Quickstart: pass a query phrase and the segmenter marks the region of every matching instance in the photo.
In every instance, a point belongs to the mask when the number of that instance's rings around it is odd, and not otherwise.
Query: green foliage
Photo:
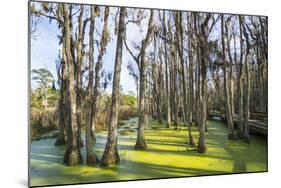
[[[34,69],[31,71],[32,75],[32,80],[33,80],[37,83],[39,84],[39,88],[46,88],[51,87],[49,86],[53,83],[54,79],[53,76],[50,71],[44,68],[40,68],[38,69]]]
[[[32,80],[34,80],[38,85],[36,91],[35,90],[36,93],[33,99],[31,100],[35,102],[33,103],[35,106],[40,108],[42,103],[45,108],[55,101],[56,101],[58,96],[57,95],[56,90],[52,89],[52,86],[54,82],[54,78],[50,71],[44,68],[39,68],[41,69],[33,69],[31,73],[32,73]]]
[[[136,108],[137,102],[137,98],[135,96],[129,95],[122,95],[121,101],[121,105],[124,105],[129,106],[133,108]]]
[[[32,92],[31,95],[31,108],[34,109],[43,109],[42,96],[40,90],[36,90]]]
[[[44,107],[43,100],[44,94],[43,94],[41,89],[37,89],[33,91],[32,90],[31,97],[31,108],[39,109],[43,109]],[[50,88],[48,88],[47,91],[47,95],[48,107],[56,107],[57,104],[59,99],[59,92],[58,90],[54,90]]]

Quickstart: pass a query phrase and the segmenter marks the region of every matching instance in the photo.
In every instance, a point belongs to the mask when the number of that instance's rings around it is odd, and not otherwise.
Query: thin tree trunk
[[[64,96],[66,89],[66,67],[65,62],[66,64],[65,49],[65,40],[63,36],[62,51],[61,70],[61,76],[58,75],[58,76],[60,80],[60,95],[58,111],[59,115],[59,134],[55,143],[55,146],[65,145],[66,143],[66,138],[65,129],[66,125],[65,118],[64,118],[66,114],[64,113],[65,107],[65,94]]]
[[[232,113],[231,108],[230,93],[229,89],[228,70],[228,66],[226,61],[225,50],[225,44],[224,21],[224,16],[222,13],[221,18],[221,27],[222,51],[222,55],[224,67],[224,89],[226,114],[227,119],[228,131],[228,138],[231,139],[236,139],[236,137],[234,129]]]
[[[198,31],[197,27],[199,20],[197,19],[198,17],[197,13],[194,13],[194,32],[197,39],[196,48],[196,58],[197,62],[196,67],[195,79],[196,85],[196,104],[195,102],[196,109],[201,109],[200,105],[201,87],[201,60],[200,56],[202,55],[200,49],[199,35],[197,29]],[[196,113],[196,125],[199,126],[200,122],[201,111],[199,110],[197,110]]]
[[[82,69],[82,65],[84,54],[84,49],[83,45],[85,29],[85,24],[83,24],[83,20],[84,6],[82,5],[80,5],[80,13],[78,17],[78,36],[76,48],[77,52],[76,67],[75,72],[77,84],[76,82],[76,91],[77,95],[76,100],[77,113],[76,111],[77,117],[77,123],[79,135],[79,146],[82,147],[83,145],[82,139],[81,136],[81,131],[82,111],[82,75],[81,73]]]
[[[95,122],[97,111],[97,102],[99,95],[100,78],[99,74],[102,67],[102,59],[105,53],[107,44],[109,40],[107,31],[108,33],[108,27],[107,29],[109,12],[109,7],[105,7],[104,14],[104,22],[102,36],[100,42],[100,50],[95,68],[95,81],[94,88],[93,93],[94,91],[93,98],[93,119],[91,127],[92,133],[91,133],[93,140],[93,142],[96,142],[95,129]]]
[[[117,135],[118,113],[119,104],[120,88],[120,78],[122,61],[122,57],[123,43],[125,32],[125,24],[126,8],[122,7],[121,6],[120,11],[118,28],[118,32],[116,48],[115,63],[114,74],[113,83],[112,96],[112,100],[110,114],[110,120],[108,128],[108,135],[105,149],[102,157],[101,164],[101,165],[106,166],[110,164],[116,164],[120,162],[117,145]]]
[[[138,129],[137,140],[134,149],[139,150],[143,150],[147,148],[144,132],[146,122],[147,114],[146,116],[145,100],[146,86],[145,88],[146,72],[147,63],[146,56],[146,49],[148,45],[150,38],[152,37],[154,25],[154,12],[155,11],[151,10],[148,27],[147,33],[145,38],[142,42],[141,50],[140,55],[141,60],[140,63],[140,85],[139,92],[140,90],[139,98],[140,96],[139,103],[139,114]]]
[[[239,138],[243,138],[244,136],[244,122],[243,113],[244,115],[243,108],[243,97],[244,99],[243,90],[243,55],[244,51],[243,44],[243,40],[242,23],[242,18],[243,17],[239,16],[239,20],[240,38],[240,54],[239,73],[237,89],[238,91],[238,107],[239,115],[238,132],[238,136]]]
[[[205,153],[206,149],[205,138],[205,132],[207,113],[207,54],[207,49],[208,47],[207,40],[206,28],[208,28],[208,23],[211,17],[211,14],[207,14],[206,17],[200,27],[199,41],[200,53],[201,54],[200,59],[201,60],[200,65],[201,63],[200,70],[201,83],[200,92],[200,97],[199,106],[200,116],[201,114],[199,121],[199,131],[198,152],[201,153]]]
[[[249,111],[250,93],[250,79],[249,62],[248,57],[250,52],[250,48],[249,37],[245,27],[243,19],[241,19],[242,23],[242,29],[243,33],[246,43],[246,47],[245,64],[245,77],[246,75],[245,82],[246,80],[245,87],[246,90],[244,95],[245,100],[243,112],[244,112],[244,139],[247,143],[248,142],[250,141],[249,128],[248,121],[249,123],[249,115],[250,115]]]
[[[165,72],[166,82],[165,80],[166,88],[166,110],[167,108],[166,116],[167,118],[166,117],[167,124],[166,122],[166,127],[169,128],[171,124],[171,112],[170,95],[170,85],[169,72],[168,68],[169,69],[168,61],[167,46],[166,42],[164,42],[165,58]],[[163,14],[163,24],[162,22],[163,32],[164,38],[166,38],[167,31],[166,28],[165,11],[164,9]]]
[[[172,44],[171,51],[172,49],[171,55],[172,53],[173,72],[173,123],[175,127],[175,129],[178,129],[178,94],[177,77],[178,69],[177,65],[176,48],[174,44],[173,45],[174,41],[174,36],[172,36]]]
[[[94,59],[93,61],[94,55],[94,36],[95,16],[95,7],[91,5],[91,19],[89,35],[89,78],[86,96],[86,146],[87,164],[90,165],[95,165],[98,163],[98,159],[95,153],[93,148],[94,142],[93,138],[91,134],[92,132],[91,127],[93,123],[94,119],[93,112],[93,70]]]
[[[176,22],[177,38],[177,43],[178,51],[180,59],[181,67],[181,72],[183,91],[183,117],[185,125],[187,123],[188,125],[189,143],[190,145],[194,146],[195,144],[193,137],[191,133],[191,125],[192,124],[186,122],[188,116],[187,101],[186,87],[185,76],[184,58],[183,55],[183,35],[182,20],[182,16],[180,12],[178,12],[177,14],[176,12],[175,24]]]

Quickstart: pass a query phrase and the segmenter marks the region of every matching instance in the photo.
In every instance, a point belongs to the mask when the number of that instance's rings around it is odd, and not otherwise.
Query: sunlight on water
[[[137,118],[132,118],[123,122],[119,129],[118,144],[121,161],[119,165],[103,168],[99,167],[89,167],[84,163],[80,166],[71,167],[65,166],[62,162],[65,146],[55,147],[54,145],[55,139],[43,139],[31,142],[31,186],[41,185],[66,184],[88,182],[97,182],[155,178],[159,178],[181,176],[192,176],[212,174],[219,174],[243,172],[249,172],[266,171],[267,167],[267,142],[265,137],[256,136],[252,136],[250,145],[241,141],[231,141],[227,140],[227,130],[224,124],[214,121],[208,121],[208,128],[209,132],[206,135],[207,152],[204,154],[199,154],[191,147],[186,145],[187,137],[187,131],[185,127],[180,130],[168,129],[164,128],[166,124],[158,124],[155,120],[151,120],[149,128],[146,131],[146,138],[149,149],[145,151],[136,151],[133,149],[136,139]],[[97,143],[94,149],[100,159],[105,145],[107,132],[99,132],[97,135]],[[196,140],[198,139],[197,128],[193,126],[193,134]],[[81,149],[84,160],[85,158],[85,146]]]

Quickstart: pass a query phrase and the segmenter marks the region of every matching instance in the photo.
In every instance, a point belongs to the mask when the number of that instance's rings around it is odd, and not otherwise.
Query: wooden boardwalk
[[[263,113],[251,113],[250,116],[249,124],[249,128],[251,133],[256,133],[261,134],[267,136],[268,132],[268,125],[267,114]],[[226,121],[225,115],[220,113],[221,112],[213,112],[208,114],[208,118],[213,119],[221,120],[222,121]],[[237,114],[235,114],[234,117],[234,125],[237,126],[238,126],[239,120],[239,118]],[[218,118],[215,118],[216,117]]]

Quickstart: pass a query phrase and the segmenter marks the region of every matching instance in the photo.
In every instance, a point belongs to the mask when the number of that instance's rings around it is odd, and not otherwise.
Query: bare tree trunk
[[[203,153],[206,151],[205,136],[205,131],[207,115],[207,64],[207,53],[208,43],[207,33],[206,29],[208,28],[208,23],[211,18],[211,14],[207,13],[206,17],[200,27],[199,41],[199,45],[201,54],[200,59],[201,60],[200,65],[201,63],[200,70],[201,78],[200,99],[199,104],[200,110],[199,128],[199,132],[198,151],[199,153]]]
[[[240,54],[239,73],[237,89],[238,91],[238,105],[239,115],[238,132],[238,136],[239,138],[243,138],[244,136],[244,122],[243,113],[244,115],[243,108],[243,97],[244,99],[243,92],[243,52],[244,54],[243,41],[242,22],[242,18],[243,17],[239,16],[239,20],[240,38]]]
[[[166,117],[167,117],[166,120],[167,122],[166,127],[169,128],[171,124],[171,112],[170,95],[170,85],[169,72],[169,68],[168,61],[169,63],[167,51],[167,46],[166,42],[164,42],[165,58],[165,72],[166,82],[165,80],[166,88],[166,110],[167,108]],[[165,9],[163,12],[163,24],[162,22],[163,32],[164,38],[166,38],[167,31],[166,28]]]
[[[161,92],[162,94],[162,68],[161,53],[160,55],[161,48],[159,43],[159,39],[156,33],[154,35],[154,57],[155,73],[156,97],[157,116],[157,117],[159,125],[160,124],[162,124],[162,104],[161,102],[162,96]],[[154,98],[153,95],[152,98]],[[159,60],[160,58],[160,62]]]
[[[105,7],[104,14],[104,22],[102,36],[100,42],[100,50],[95,68],[95,79],[93,99],[93,119],[91,127],[92,132],[91,134],[94,142],[96,142],[95,131],[95,122],[97,111],[97,102],[99,95],[100,78],[99,74],[102,67],[102,59],[105,53],[107,44],[109,40],[108,31],[107,24],[108,26],[109,7]]]
[[[250,49],[249,36],[246,30],[245,24],[243,20],[243,18],[241,18],[242,25],[242,29],[243,33],[246,43],[246,47],[245,64],[245,72],[246,76],[245,81],[246,81],[245,86],[246,90],[244,95],[245,100],[243,112],[244,112],[244,139],[247,143],[248,142],[250,141],[249,128],[249,124],[248,126],[250,112],[249,111],[250,93],[250,79],[249,62],[248,58],[250,51]]]
[[[195,79],[196,85],[196,91],[195,104],[195,108],[200,110],[197,110],[196,112],[196,116],[195,121],[196,119],[196,125],[199,126],[200,122],[200,116],[201,116],[200,112],[201,107],[200,106],[201,86],[201,60],[200,56],[202,55],[200,50],[200,46],[199,37],[197,26],[198,26],[198,22],[199,22],[197,13],[194,13],[194,32],[197,39],[196,48],[196,58],[197,62],[196,67]]]
[[[71,9],[68,4],[63,4],[64,29],[65,43],[66,65],[68,74],[67,76],[68,78],[67,83],[68,89],[67,94],[68,98],[67,107],[67,113],[69,113],[70,114],[67,122],[70,124],[67,127],[67,146],[64,157],[64,161],[67,165],[72,166],[79,164],[82,162],[82,157],[80,152],[79,143],[79,132],[77,123],[76,104],[76,95],[74,83],[75,83],[74,63],[73,56],[71,49],[71,32],[70,28],[71,22]]]
[[[193,122],[193,114],[194,96],[194,88],[193,81],[194,83],[193,74],[193,67],[194,69],[193,62],[193,56],[192,52],[194,44],[193,43],[194,38],[193,37],[192,22],[191,18],[192,20],[193,17],[191,13],[189,19],[190,19],[188,27],[189,37],[188,46],[189,52],[188,56],[189,60],[189,95],[189,111],[188,124],[191,126]]]
[[[81,136],[81,131],[82,111],[82,86],[82,72],[81,74],[82,69],[82,65],[84,54],[84,49],[83,44],[84,40],[85,28],[85,21],[83,25],[83,20],[84,6],[82,5],[80,5],[80,13],[78,17],[78,35],[76,48],[77,52],[76,67],[75,72],[77,84],[76,82],[76,91],[77,95],[76,99],[77,113],[76,111],[77,117],[77,123],[79,135],[79,144],[82,148],[83,144]]]
[[[174,44],[173,45],[174,41],[174,36],[172,36],[172,45],[171,49],[173,68],[173,123],[176,129],[178,129],[178,94],[177,77],[178,69],[177,65],[176,48]]]
[[[249,114],[250,116],[249,109],[250,93],[250,77],[248,61],[246,58],[245,64],[246,80],[246,88],[245,97],[246,101],[245,99],[244,110],[244,138],[246,142],[248,142],[250,141],[249,128],[248,121],[249,123]]]
[[[91,19],[89,35],[89,78],[86,96],[86,144],[87,164],[90,165],[96,165],[98,162],[98,160],[95,153],[93,149],[94,142],[93,138],[91,134],[92,132],[91,127],[93,123],[94,119],[93,112],[93,70],[94,59],[93,61],[94,53],[94,41],[93,36],[94,36],[95,16],[95,7],[91,5]]]
[[[230,43],[229,29],[230,25],[229,27],[231,21],[231,17],[230,16],[225,25],[225,30],[227,45],[227,51],[229,59],[229,84],[228,82],[229,88],[229,92],[230,104],[230,108],[232,119],[234,118],[234,94],[233,75],[233,59],[231,54]]]
[[[136,144],[135,143],[134,149],[139,150],[143,150],[147,148],[144,132],[145,126],[146,117],[145,100],[146,87],[145,89],[146,71],[147,64],[146,55],[146,49],[148,45],[149,41],[152,36],[154,27],[154,12],[155,11],[151,10],[148,27],[147,33],[145,38],[142,42],[141,50],[140,55],[141,60],[140,63],[140,85],[139,92],[140,90],[139,98],[140,96],[139,103],[139,115],[138,128],[138,132]]]
[[[158,121],[161,125],[162,123],[162,102],[161,104],[162,98],[162,63],[160,63],[160,67],[158,73],[157,86],[158,84],[157,95],[158,95],[157,100],[158,117]]]
[[[64,113],[65,107],[65,102],[66,80],[66,67],[65,62],[66,64],[65,47],[65,40],[63,36],[62,41],[63,39],[62,48],[62,53],[61,68],[61,72],[58,76],[58,77],[60,80],[60,95],[58,111],[59,113],[59,134],[55,143],[55,146],[65,145],[66,143],[65,126],[66,128],[65,116],[66,114]],[[60,75],[61,73],[61,77]]]
[[[112,100],[110,114],[110,120],[108,128],[108,135],[105,150],[102,157],[101,164],[101,165],[106,166],[110,164],[116,164],[120,162],[119,153],[118,155],[117,139],[117,135],[118,113],[119,104],[120,86],[120,78],[122,61],[122,57],[123,43],[125,32],[125,24],[126,8],[122,7],[121,6],[120,11],[118,28],[118,32],[116,48],[115,64],[114,73],[113,83],[112,96]]]
[[[180,59],[181,67],[181,72],[183,91],[183,117],[185,125],[187,123],[188,125],[189,143],[190,145],[194,146],[195,144],[193,137],[191,133],[191,125],[192,124],[186,122],[188,116],[187,101],[186,87],[185,76],[184,58],[183,55],[183,35],[182,20],[182,16],[180,12],[176,13],[175,21],[177,33],[177,43],[178,51]]]
[[[230,96],[231,94],[229,90],[228,70],[228,66],[226,61],[225,50],[225,44],[224,21],[224,16],[222,13],[221,18],[221,28],[222,46],[222,55],[224,67],[224,86],[225,102],[226,113],[228,129],[228,139],[236,139],[236,137],[234,129],[232,112],[231,105]]]

